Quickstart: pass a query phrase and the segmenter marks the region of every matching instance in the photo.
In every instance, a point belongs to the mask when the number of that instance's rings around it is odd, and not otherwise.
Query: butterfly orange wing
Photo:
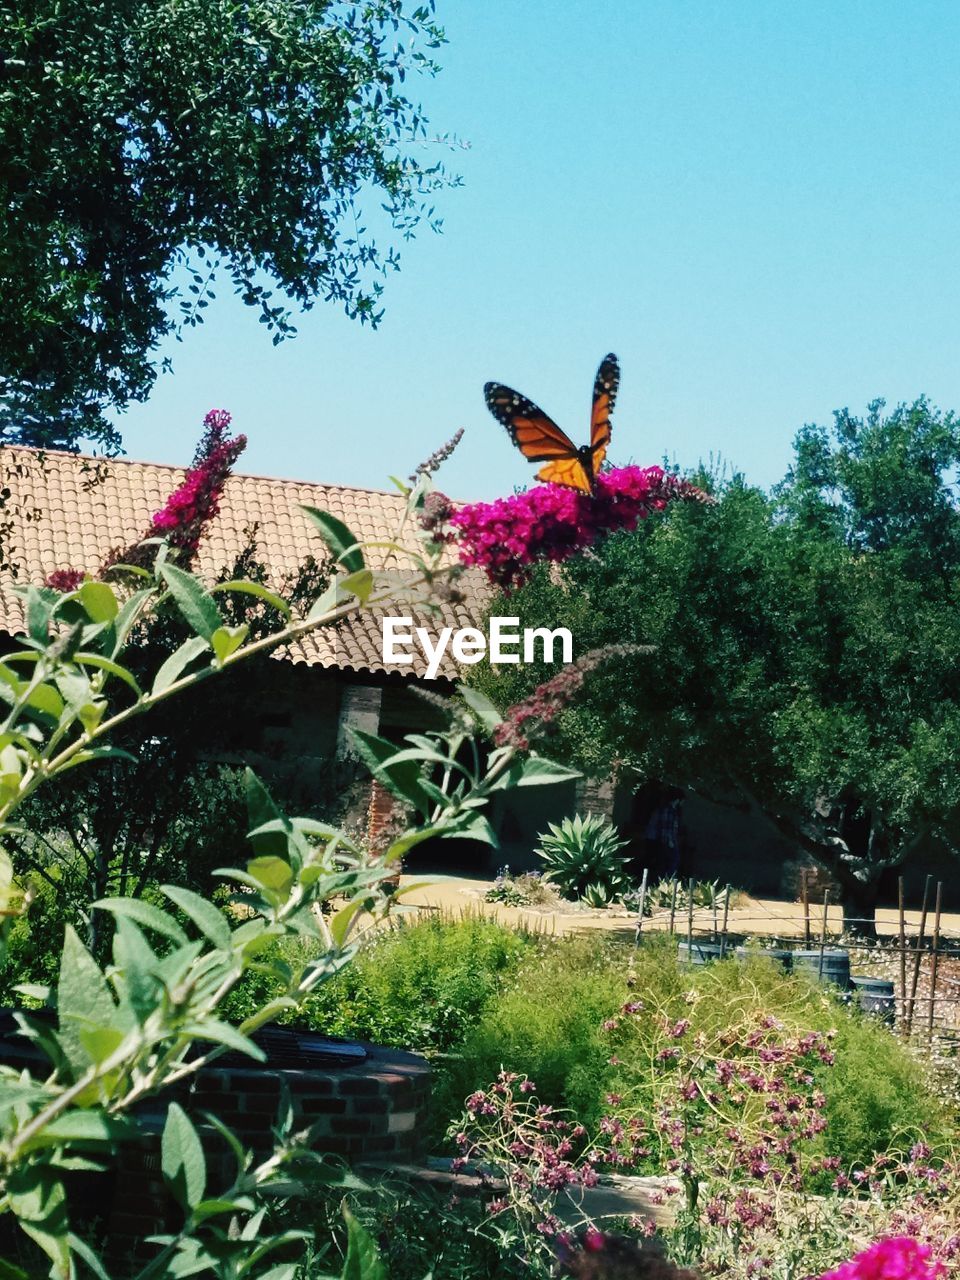
[[[514,442],[528,460],[546,463],[537,473],[537,478],[545,482],[563,485],[588,493],[593,493],[593,481],[605,457],[611,436],[611,418],[619,384],[620,372],[617,358],[610,353],[602,361],[595,380],[592,406],[589,469],[581,458],[580,452],[566,433],[533,402],[510,388],[498,383],[486,383],[484,390],[486,403],[491,412],[508,430]]]
[[[605,457],[612,433],[611,418],[615,405],[620,379],[620,370],[617,358],[611,353],[604,358],[600,365],[595,380],[592,405],[590,446],[592,454],[594,474],[598,473]]]
[[[565,459],[549,462],[537,472],[537,478],[545,482],[567,486],[591,494],[593,490],[592,482],[579,458],[575,457],[571,459]]]
[[[578,449],[564,431],[539,407],[521,394],[499,383],[486,383],[484,390],[486,404],[490,411],[509,432],[514,442],[529,461],[547,463],[537,473],[538,479],[590,492],[591,482],[578,456]]]
[[[551,459],[576,457],[577,448],[566,434],[549,416],[530,400],[502,384],[490,382],[484,386],[485,401],[489,410],[508,431],[517,446],[529,461],[542,461]]]

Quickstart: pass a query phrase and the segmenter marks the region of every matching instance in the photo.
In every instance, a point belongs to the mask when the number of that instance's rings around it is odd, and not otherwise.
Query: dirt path
[[[507,924],[556,935],[595,929],[633,937],[636,915],[619,908],[592,910],[564,904],[557,908],[519,908],[484,901],[484,895],[494,881],[451,876],[402,876],[401,887],[420,885],[401,900],[423,911],[440,911],[453,914],[478,912]],[[737,906],[730,907],[728,926],[730,933],[796,939],[804,936],[804,910],[799,903],[739,895]],[[896,909],[880,909],[877,914],[878,934],[887,937],[897,937],[900,925]],[[960,942],[960,914],[943,914],[940,931],[944,941]],[[713,928],[713,917],[709,907],[694,910],[694,931],[700,935]],[[827,935],[838,935],[843,921],[840,907],[829,908]],[[823,908],[811,904],[811,928],[814,939],[819,939],[823,921]],[[643,929],[660,929],[668,927],[668,913],[664,912],[645,919]],[[919,929],[920,910],[906,912],[907,932],[914,935]],[[675,928],[682,933],[687,924],[686,913],[678,914]],[[928,916],[927,932],[932,928],[932,918]]]

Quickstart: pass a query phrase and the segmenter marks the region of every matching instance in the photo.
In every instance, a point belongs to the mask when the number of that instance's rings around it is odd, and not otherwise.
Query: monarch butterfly
[[[611,438],[611,418],[619,385],[620,371],[616,355],[608,354],[601,363],[595,379],[592,404],[590,443],[578,448],[561,428],[533,402],[502,384],[490,382],[484,386],[485,401],[490,411],[508,430],[514,442],[529,461],[546,463],[537,473],[538,479],[593,494],[596,476],[603,461]]]

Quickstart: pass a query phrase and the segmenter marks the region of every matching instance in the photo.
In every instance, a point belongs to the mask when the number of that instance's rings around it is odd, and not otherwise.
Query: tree
[[[952,848],[958,835],[960,708],[960,613],[956,601],[960,523],[946,473],[960,458],[953,420],[920,401],[884,419],[878,403],[863,421],[838,413],[834,432],[808,426],[798,435],[795,465],[774,498],[736,478],[719,487],[715,507],[675,504],[658,520],[609,539],[592,555],[536,578],[493,612],[519,614],[522,625],[569,626],[580,651],[629,641],[658,646],[655,656],[636,655],[596,674],[580,703],[562,713],[555,753],[600,776],[618,767],[670,781],[714,799],[748,805],[838,878],[847,924],[869,932],[882,876],[935,839]],[[541,676],[537,669],[500,668],[477,677],[501,701],[515,699]]]
[[[364,225],[368,205],[387,238],[408,237],[424,219],[434,222],[430,194],[447,181],[441,165],[421,160],[425,121],[402,87],[408,70],[435,72],[432,52],[444,41],[429,2],[407,13],[402,0],[375,0],[356,8],[328,0],[191,0],[165,6],[138,0],[0,0],[0,341],[0,440],[69,448],[83,438],[116,452],[120,439],[105,414],[147,397],[157,374],[156,347],[163,337],[200,322],[221,269],[245,303],[256,308],[276,342],[294,331],[285,302],[309,308],[318,297],[342,304],[350,316],[376,323],[383,274],[397,265],[395,244],[382,248]]]

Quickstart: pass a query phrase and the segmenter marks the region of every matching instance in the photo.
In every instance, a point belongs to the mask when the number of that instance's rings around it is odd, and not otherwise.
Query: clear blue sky
[[[531,470],[484,407],[481,388],[489,378],[507,382],[536,400],[573,434],[584,436],[596,363],[608,349],[620,356],[624,379],[614,423],[612,461],[653,462],[667,454],[690,466],[713,451],[764,485],[782,476],[796,427],[880,395],[892,403],[926,393],[940,406],[960,408],[960,77],[960,5],[944,2],[732,0],[482,0],[437,0],[449,39],[441,77],[418,86],[434,128],[461,134],[471,149],[450,155],[466,184],[442,197],[443,235],[424,234],[403,252],[403,270],[388,280],[385,320],[375,332],[320,304],[301,321],[299,337],[275,349],[253,313],[224,293],[204,326],[171,349],[176,373],[161,377],[148,405],[133,408],[120,422],[129,456],[156,461],[187,462],[207,407],[227,406],[250,441],[243,471],[379,487],[389,472],[404,474],[461,425],[467,435],[442,484],[457,497],[494,496],[528,480]]]

